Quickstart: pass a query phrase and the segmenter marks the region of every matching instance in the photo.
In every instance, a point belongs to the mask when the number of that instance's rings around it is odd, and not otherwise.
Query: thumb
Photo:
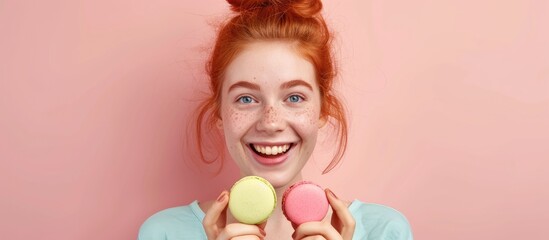
[[[207,211],[204,218],[202,223],[206,233],[208,239],[215,239],[219,233],[218,222],[221,215],[226,208],[228,203],[228,191],[223,191],[212,205]]]
[[[355,221],[347,206],[345,202],[337,198],[337,197],[330,189],[326,189],[327,198],[333,210],[332,219],[332,224],[340,233],[344,239],[351,239],[354,232],[355,225]]]

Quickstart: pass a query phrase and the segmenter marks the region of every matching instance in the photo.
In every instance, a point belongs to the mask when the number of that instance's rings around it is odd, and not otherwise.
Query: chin
[[[248,169],[243,173],[246,175],[254,175],[259,176],[265,179],[270,182],[273,187],[277,189],[286,187],[292,184],[298,180],[301,176],[301,170],[303,167],[304,163],[298,161],[296,154],[297,153],[292,151],[288,152],[290,154],[289,158],[282,163],[275,165],[263,165],[258,163],[254,158],[253,151],[249,148],[245,149],[248,150],[241,159],[246,159],[250,161],[245,163],[245,169]]]
[[[270,182],[273,186],[275,189],[284,188],[292,184],[296,179],[299,174],[300,173],[280,172],[271,172],[267,173],[263,172],[258,174],[257,175],[264,178]]]

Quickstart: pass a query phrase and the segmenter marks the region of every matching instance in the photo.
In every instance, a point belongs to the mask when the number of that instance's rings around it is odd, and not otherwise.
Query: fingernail
[[[337,196],[337,194],[336,196],[334,192],[331,192],[333,191],[329,189],[328,192],[329,190],[329,192],[334,198],[339,199]]]
[[[221,194],[217,199],[218,202],[222,202],[225,198],[226,195],[225,192],[222,192]]]

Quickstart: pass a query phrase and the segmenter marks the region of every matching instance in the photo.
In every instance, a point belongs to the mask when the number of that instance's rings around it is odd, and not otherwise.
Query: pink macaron
[[[326,216],[329,206],[324,190],[318,185],[308,181],[302,181],[294,184],[287,189],[283,194],[282,205],[283,212],[287,219],[294,224],[299,225],[306,222],[315,221],[321,221]]]

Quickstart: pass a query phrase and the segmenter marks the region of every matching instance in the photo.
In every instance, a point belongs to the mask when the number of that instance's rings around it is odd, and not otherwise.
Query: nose
[[[264,110],[263,111],[262,115],[257,124],[257,130],[263,132],[269,133],[270,134],[282,131],[286,128],[286,122],[284,116],[280,115],[282,114],[280,110],[275,108],[274,106],[266,106]]]

